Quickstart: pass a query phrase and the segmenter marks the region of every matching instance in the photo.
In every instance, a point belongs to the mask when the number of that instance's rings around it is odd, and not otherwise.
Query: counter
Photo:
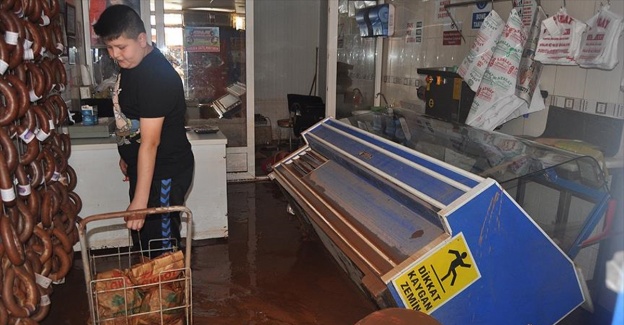
[[[226,149],[227,139],[221,132],[199,135],[192,132],[187,132],[195,157],[195,171],[193,183],[187,199],[186,205],[193,213],[193,232],[192,236],[193,240],[212,238],[228,237],[227,220],[226,157]],[[81,198],[83,202],[82,210],[79,215],[85,217],[95,214],[125,210],[129,204],[128,183],[124,182],[124,178],[119,169],[119,157],[114,137],[108,138],[72,139],[72,152],[68,163],[75,169],[77,176],[77,185],[75,191]],[[115,222],[108,221],[111,225],[100,233],[88,232],[90,244],[94,247],[103,247],[120,246],[120,240],[127,240],[127,229]],[[99,228],[106,223],[93,224]]]

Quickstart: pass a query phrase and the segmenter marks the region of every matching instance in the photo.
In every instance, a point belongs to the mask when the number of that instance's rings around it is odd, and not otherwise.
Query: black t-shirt
[[[194,164],[190,143],[187,138],[184,126],[186,110],[186,106],[181,78],[158,49],[154,47],[150,53],[144,57],[139,65],[131,69],[121,69],[121,75],[119,101],[123,113],[130,119],[151,118],[164,117],[163,126],[155,164],[154,179],[165,179],[173,177],[180,171],[184,170]],[[117,147],[120,155],[128,165],[128,173],[130,177],[136,177],[138,153],[140,144],[133,141],[131,143]]]

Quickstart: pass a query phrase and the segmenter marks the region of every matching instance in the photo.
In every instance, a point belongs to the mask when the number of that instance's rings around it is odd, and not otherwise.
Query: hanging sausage
[[[0,0],[0,226],[0,325],[11,324],[37,324],[47,316],[51,304],[52,284],[61,281],[71,269],[74,246],[78,240],[76,221],[82,205],[81,199],[74,191],[76,184],[76,173],[68,163],[71,147],[69,136],[60,131],[68,117],[66,105],[60,94],[65,91],[67,80],[64,64],[59,57],[66,49],[63,21],[59,15],[60,7],[58,0]]]

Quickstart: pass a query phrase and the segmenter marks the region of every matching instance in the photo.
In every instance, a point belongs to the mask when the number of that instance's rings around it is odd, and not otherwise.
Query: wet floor
[[[229,239],[209,240],[193,244],[192,267],[194,324],[213,324],[238,325],[259,324],[282,325],[353,325],[377,309],[375,305],[354,285],[314,235],[306,236],[297,218],[286,213],[286,200],[275,183],[265,182],[228,184]],[[40,324],[45,325],[86,325],[89,314],[81,261],[77,259],[64,284],[55,286],[49,316]],[[580,325],[609,324],[610,322],[596,321],[579,307],[559,324],[566,325]]]
[[[229,239],[225,240],[210,240],[194,244],[192,257],[193,299],[194,324],[269,324],[273,325],[353,324],[376,310],[375,306],[348,278],[317,239],[303,235],[298,219],[286,212],[286,201],[276,184],[269,182],[228,184]],[[81,261],[77,260],[64,285],[56,286],[52,295],[52,305],[49,316],[40,324],[45,325],[85,325],[88,318],[88,308]]]

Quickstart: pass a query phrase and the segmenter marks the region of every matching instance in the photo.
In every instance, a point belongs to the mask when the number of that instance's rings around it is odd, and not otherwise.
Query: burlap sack
[[[112,270],[96,274],[95,286],[94,286],[98,317],[100,319],[132,314],[138,311],[141,305],[142,299],[142,294],[134,286],[124,271],[117,269]]]

